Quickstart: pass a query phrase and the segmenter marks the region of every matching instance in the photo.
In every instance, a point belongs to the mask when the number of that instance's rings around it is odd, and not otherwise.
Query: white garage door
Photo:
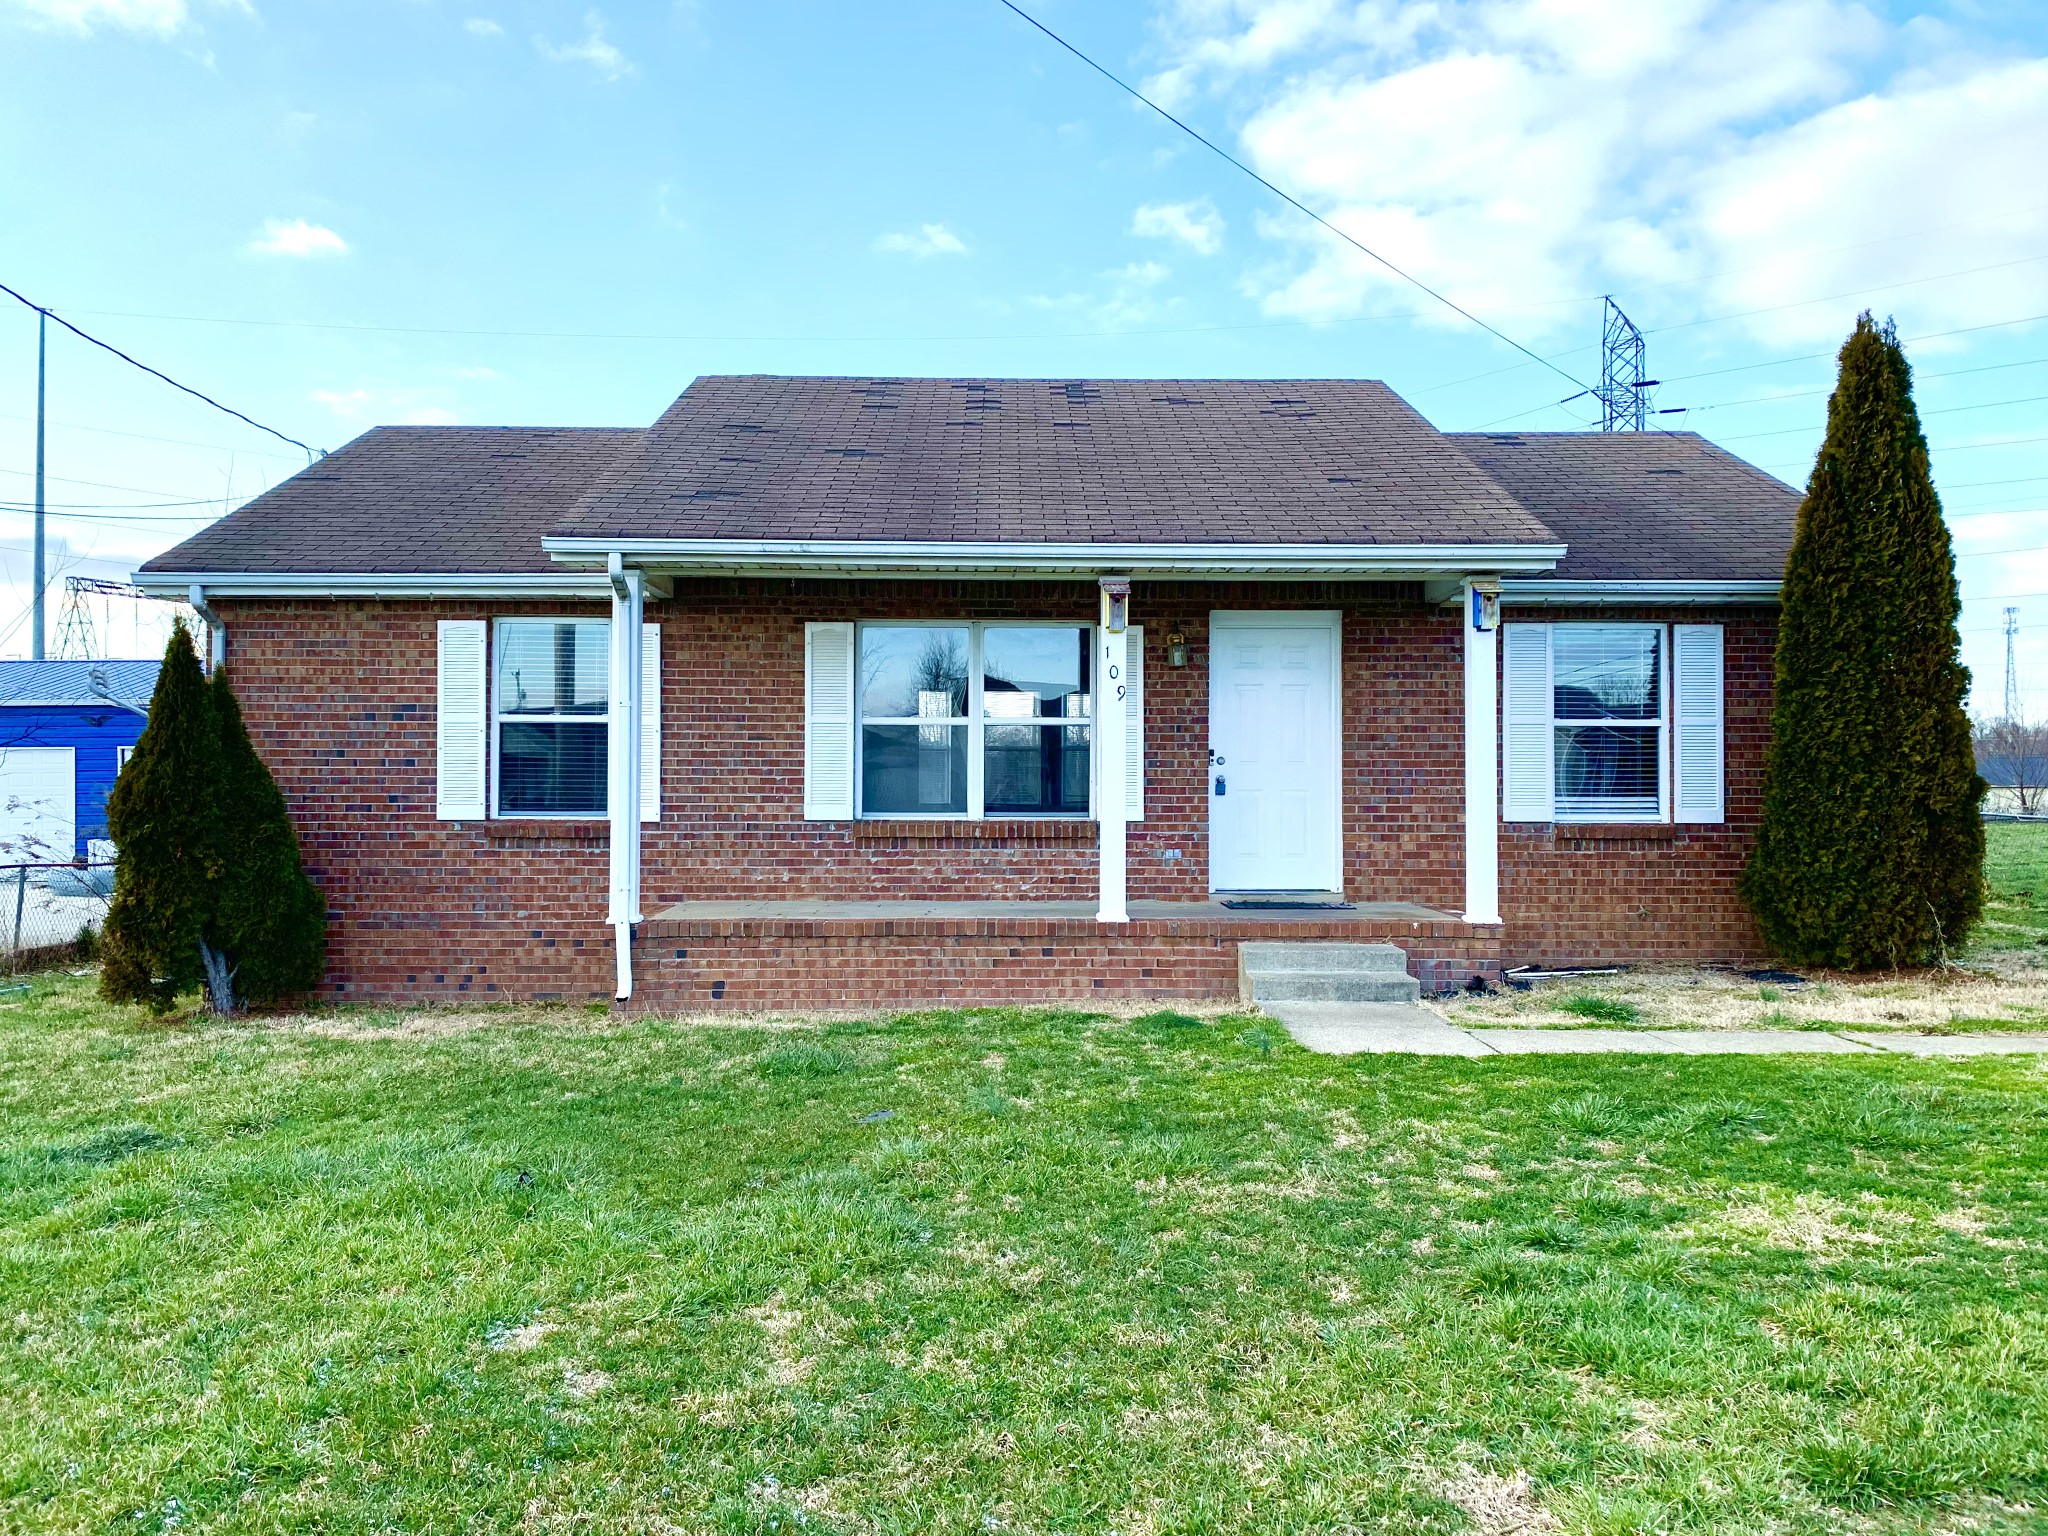
[[[75,855],[75,754],[71,747],[8,747],[0,750],[0,862],[70,862]]]

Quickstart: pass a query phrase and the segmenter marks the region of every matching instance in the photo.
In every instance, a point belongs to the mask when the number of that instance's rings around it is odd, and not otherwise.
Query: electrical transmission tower
[[[1646,378],[1646,343],[1642,333],[1610,296],[1604,298],[1601,382],[1595,393],[1602,405],[1602,432],[1645,431],[1649,403],[1648,390],[1658,381]]]
[[[74,579],[67,582],[67,590],[59,625],[54,654],[57,659],[100,660],[96,627],[86,593]]]
[[[2018,607],[2009,606],[2004,609],[2004,631],[2006,646],[2004,704],[2004,717],[2007,722],[2016,722],[2019,717],[2019,697],[2015,658],[2015,638],[2018,627]]]

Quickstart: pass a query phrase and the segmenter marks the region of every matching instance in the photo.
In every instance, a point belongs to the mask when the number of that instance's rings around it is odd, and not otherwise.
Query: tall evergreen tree
[[[183,992],[202,984],[215,1012],[236,1013],[245,1000],[262,1003],[317,986],[324,966],[325,902],[303,872],[298,844],[281,792],[254,749],[224,668],[205,678],[191,636],[180,625],[168,645],[146,728],[107,802],[109,831],[117,849],[114,895],[106,924],[101,991],[110,1000],[148,1003],[157,1012],[168,1011]]]
[[[243,1001],[260,1004],[317,987],[325,967],[325,899],[303,872],[300,849],[283,795],[251,741],[225,667],[216,668],[209,685],[220,748],[219,795],[224,846],[230,853],[216,882],[206,940],[225,962],[229,990]]]
[[[1890,322],[1880,329],[1866,312],[1842,349],[1825,439],[1802,501],[1783,583],[1772,735],[1765,762],[1763,821],[1741,888],[1773,951],[1797,963],[1863,969],[1921,961],[1960,945],[1981,914],[1984,837],[1978,809],[1986,786],[1976,771],[1964,701],[1970,677],[1958,659],[1958,598],[1951,543],[1929,472],[1928,452],[1912,399],[1910,369]]]
[[[104,931],[101,991],[109,1000],[146,1003],[156,1012],[168,1011],[181,993],[204,980],[202,942],[222,861],[221,821],[219,812],[220,738],[212,698],[189,633],[180,624],[167,645],[147,724],[108,799],[108,830],[117,848],[114,891]]]

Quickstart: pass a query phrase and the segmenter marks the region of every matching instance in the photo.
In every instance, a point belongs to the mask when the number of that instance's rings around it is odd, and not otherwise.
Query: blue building
[[[89,855],[90,844],[106,839],[106,797],[144,727],[160,664],[156,660],[64,661],[0,661],[0,863],[61,863]]]

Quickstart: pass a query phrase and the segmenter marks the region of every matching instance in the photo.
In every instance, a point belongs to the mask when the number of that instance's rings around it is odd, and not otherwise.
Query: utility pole
[[[2007,606],[2004,611],[2004,631],[2006,646],[2004,708],[2004,718],[2010,724],[2019,719],[2019,703],[2015,656],[2015,637],[2017,632],[2019,609],[2015,606]]]
[[[35,454],[31,658],[39,661],[45,659],[45,473],[47,313],[38,309],[38,376]]]
[[[1609,295],[1604,298],[1601,383],[1594,392],[1602,405],[1602,432],[1645,431],[1648,409],[1648,390],[1659,381],[1645,378],[1646,344],[1643,334]]]

